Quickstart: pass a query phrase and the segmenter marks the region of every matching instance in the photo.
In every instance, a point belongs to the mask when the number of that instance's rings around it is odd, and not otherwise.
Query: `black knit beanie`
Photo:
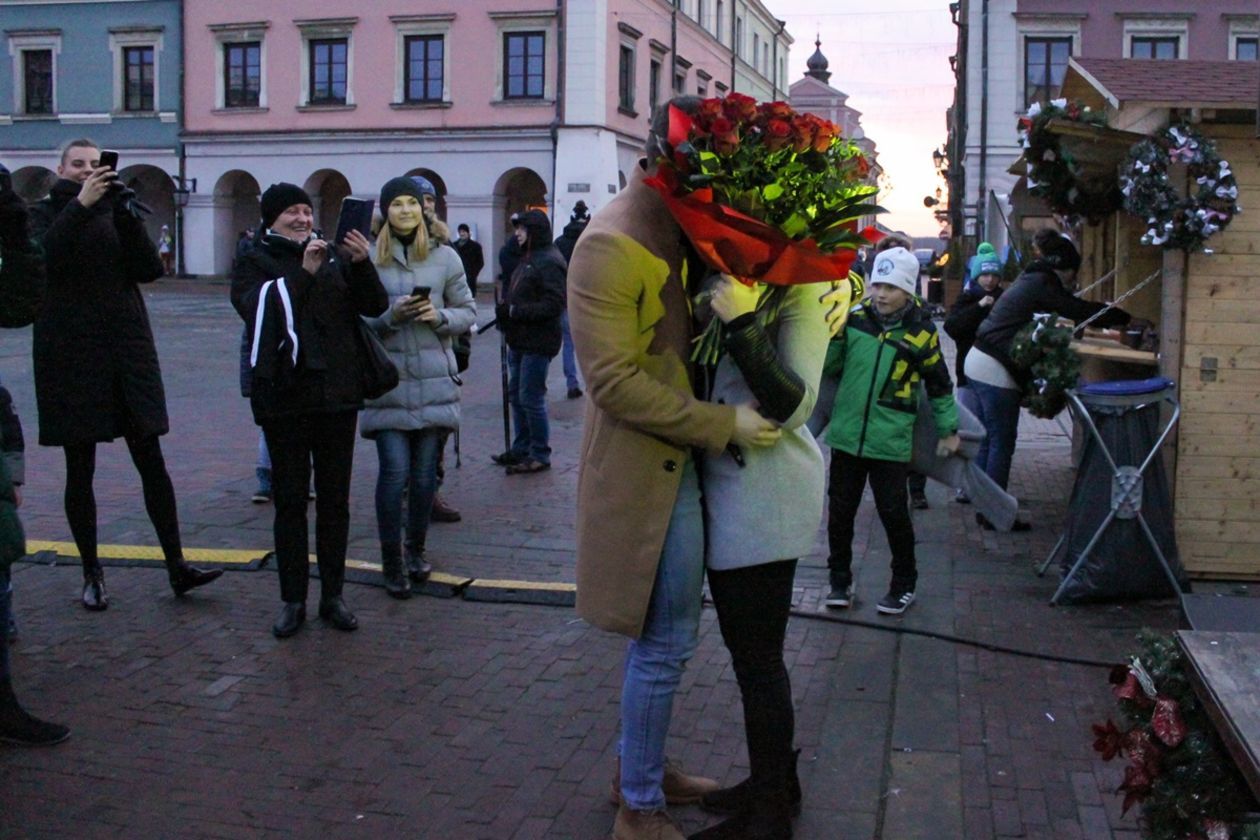
[[[1081,255],[1070,239],[1060,234],[1056,237],[1048,237],[1037,243],[1042,255],[1043,261],[1056,270],[1072,271],[1078,269],[1082,261]]]
[[[263,230],[270,228],[281,213],[291,206],[302,204],[313,207],[313,202],[305,190],[291,183],[282,182],[270,185],[262,195],[260,203],[261,207],[262,225]]]
[[[381,188],[379,200],[379,206],[382,213],[387,215],[388,208],[396,198],[404,195],[411,196],[423,204],[423,194],[420,187],[409,177],[395,177],[386,182]]]

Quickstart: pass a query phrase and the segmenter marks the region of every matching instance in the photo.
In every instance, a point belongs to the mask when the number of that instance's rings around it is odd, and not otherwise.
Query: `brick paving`
[[[279,601],[272,570],[240,571],[177,603],[158,568],[108,568],[111,610],[90,615],[76,605],[79,576],[73,559],[54,565],[19,564],[14,577],[21,637],[12,648],[19,692],[33,709],[74,727],[72,740],[53,750],[0,750],[0,837],[258,837],[595,838],[607,836],[613,813],[605,798],[614,759],[623,641],[587,627],[565,608],[430,598],[393,602],[377,587],[351,584],[346,593],[362,624],[354,635],[330,631],[314,618],[296,638],[279,643],[267,632]],[[821,529],[814,553],[801,561],[787,647],[796,703],[805,803],[796,831],[800,838],[1138,837],[1136,819],[1119,815],[1119,766],[1095,762],[1088,725],[1114,713],[1104,672],[831,622],[819,607],[826,588],[825,534]],[[1175,628],[1179,616],[1172,602],[1051,608],[1055,579],[1032,574],[1057,537],[1072,478],[1066,437],[1057,424],[1025,418],[1012,483],[1036,527],[1026,535],[982,532],[948,489],[929,484],[930,511],[915,512],[920,564],[919,602],[899,621],[877,618],[873,605],[887,584],[888,548],[869,499],[859,513],[855,551],[859,603],[844,618],[965,636],[1027,649],[1113,661],[1127,653],[1138,627]],[[236,387],[239,321],[226,302],[226,286],[166,284],[148,292],[174,427],[164,441],[188,546],[267,550],[272,509],[251,504],[256,431]],[[445,496],[465,513],[463,523],[432,527],[429,550],[439,569],[472,577],[571,582],[576,454],[584,401],[567,401],[557,359],[551,378],[554,469],[538,476],[506,478],[487,458],[502,447],[496,333],[476,338],[465,389],[461,468],[450,462]],[[733,783],[746,773],[738,694],[711,610],[705,610],[700,648],[685,678],[668,750],[687,766]],[[61,506],[61,453],[37,447],[28,330],[0,333],[0,374],[23,414],[30,444],[23,514],[31,540],[69,540]],[[138,545],[155,542],[122,444],[100,448],[96,481],[101,541]],[[375,450],[360,440],[352,496],[351,558],[373,561]],[[697,808],[675,811],[688,832],[707,824]]]

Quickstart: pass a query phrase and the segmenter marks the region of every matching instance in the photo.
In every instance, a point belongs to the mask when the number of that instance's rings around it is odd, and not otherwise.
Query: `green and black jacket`
[[[823,376],[839,378],[835,400],[825,439],[827,445],[855,456],[899,462],[910,462],[920,382],[924,383],[940,438],[945,438],[957,432],[958,420],[951,379],[940,349],[936,327],[921,306],[914,304],[899,323],[882,326],[869,300],[852,307],[844,330],[829,343]]]

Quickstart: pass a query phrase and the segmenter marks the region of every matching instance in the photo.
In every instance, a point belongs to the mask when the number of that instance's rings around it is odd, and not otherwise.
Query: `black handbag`
[[[361,381],[364,397],[369,400],[381,397],[398,386],[400,380],[398,371],[382,342],[373,329],[361,318],[356,317],[358,342],[361,355]]]

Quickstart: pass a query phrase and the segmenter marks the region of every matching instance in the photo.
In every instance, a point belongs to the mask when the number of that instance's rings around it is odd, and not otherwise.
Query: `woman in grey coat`
[[[427,529],[437,488],[437,463],[448,432],[459,427],[460,384],[451,338],[469,331],[476,318],[475,304],[457,251],[438,242],[425,223],[421,190],[410,178],[400,177],[389,180],[381,190],[379,205],[385,218],[377,239],[375,264],[392,305],[378,317],[365,319],[381,338],[400,374],[399,386],[383,396],[368,402],[360,418],[361,435],[375,440],[380,464],[375,499],[385,585],[389,595],[403,600],[411,595],[411,582],[423,583],[431,568],[424,558]],[[408,486],[408,513],[406,521],[406,570],[403,561],[402,490]]]
[[[793,705],[783,648],[797,558],[812,550],[822,516],[825,485],[824,457],[806,424],[814,408],[830,333],[818,295],[810,286],[748,287],[725,276],[717,284],[712,300],[713,315],[724,322],[724,353],[714,372],[711,401],[755,405],[760,414],[780,424],[781,437],[773,446],[728,451],[719,458],[706,457],[701,463],[705,505],[707,576],[724,642],[730,652],[742,699],[751,775],[742,783],[703,796],[702,807],[731,818],[692,837],[791,838],[791,816],[799,809],[800,789],[795,768]]]

